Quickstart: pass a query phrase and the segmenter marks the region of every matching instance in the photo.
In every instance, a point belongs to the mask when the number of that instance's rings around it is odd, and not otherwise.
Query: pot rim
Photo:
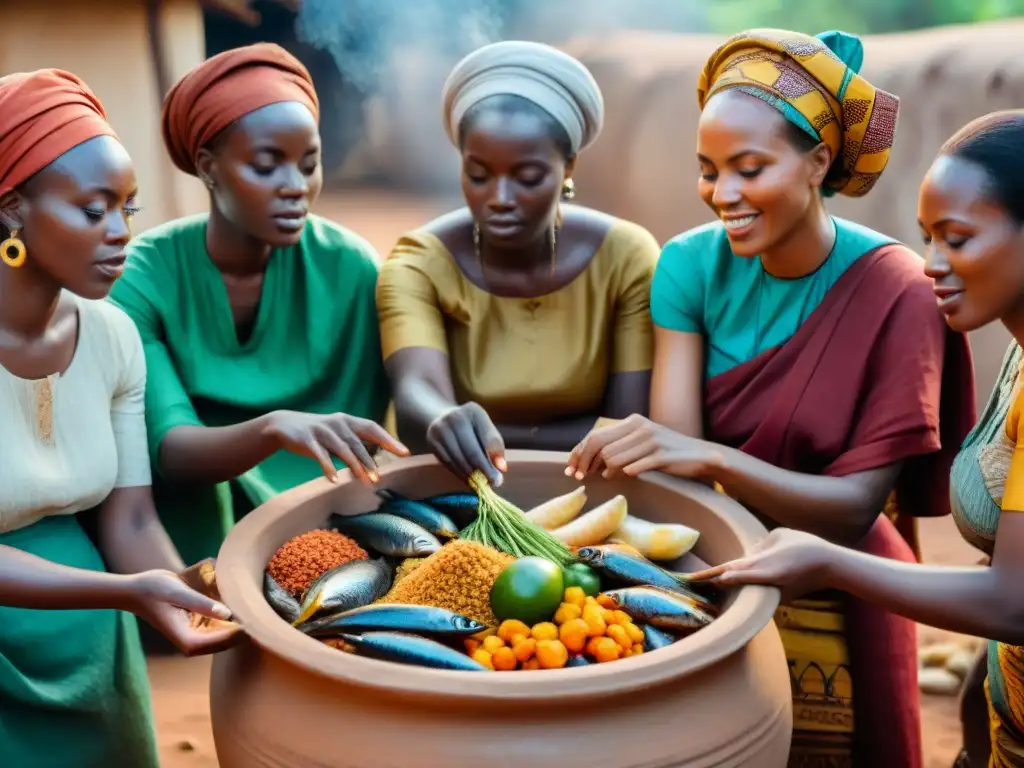
[[[222,601],[231,609],[251,640],[260,648],[310,673],[349,684],[405,695],[486,700],[535,699],[570,701],[609,694],[619,694],[665,684],[716,664],[743,648],[772,620],[780,600],[779,589],[752,584],[741,587],[731,605],[708,626],[653,654],[644,654],[612,663],[557,670],[518,671],[514,674],[478,675],[468,672],[405,665],[342,653],[298,631],[277,615],[261,593],[262,573],[255,577],[241,564],[265,527],[307,499],[323,493],[325,486],[334,487],[326,478],[317,478],[283,493],[256,508],[233,526],[220,549],[216,565],[217,582]],[[767,534],[767,529],[738,502],[704,485],[651,471],[635,479],[678,491],[706,506],[715,508],[741,544],[744,553]],[[433,456],[419,455],[390,462],[379,470],[382,481],[391,473],[439,464]],[[519,462],[568,458],[568,453],[530,450],[508,450],[505,457],[510,468]],[[347,469],[340,471],[338,480],[358,482]]]

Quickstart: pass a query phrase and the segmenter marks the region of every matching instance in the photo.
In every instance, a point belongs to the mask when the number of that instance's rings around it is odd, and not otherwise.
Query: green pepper
[[[565,588],[576,586],[581,587],[586,595],[595,597],[601,592],[601,583],[599,574],[593,569],[584,563],[573,563],[563,568],[563,579]]]

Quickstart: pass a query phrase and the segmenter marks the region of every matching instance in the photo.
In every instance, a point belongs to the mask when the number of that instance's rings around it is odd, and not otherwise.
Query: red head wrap
[[[296,101],[305,105],[315,118],[319,119],[318,100],[310,74],[302,64],[284,49],[274,44],[260,43],[223,52],[207,60],[192,70],[174,85],[164,99],[162,114],[162,131],[164,140],[174,164],[187,174],[196,175],[195,160],[200,149],[236,120],[257,109],[277,102]]]
[[[33,72],[16,73],[0,78],[0,196],[15,189],[69,150],[90,139],[103,135],[116,136],[106,117],[102,104],[88,86],[77,76],[59,69],[44,69]]]

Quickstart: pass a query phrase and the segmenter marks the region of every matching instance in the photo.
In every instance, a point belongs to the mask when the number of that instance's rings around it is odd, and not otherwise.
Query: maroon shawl
[[[949,472],[955,455],[975,420],[974,377],[967,337],[949,330],[936,306],[931,280],[924,275],[921,258],[902,245],[888,245],[862,256],[844,274],[790,341],[706,382],[707,437],[788,470],[812,474],[843,476],[904,461],[896,489],[900,513],[918,516],[940,516],[949,512]],[[915,768],[921,765],[915,624],[862,601],[850,598],[846,618],[854,688],[856,764],[877,768]],[[859,548],[878,555],[913,563],[915,557],[887,517],[881,515]]]

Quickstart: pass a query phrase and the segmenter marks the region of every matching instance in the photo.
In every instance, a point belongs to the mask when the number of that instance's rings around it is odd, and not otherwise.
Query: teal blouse
[[[765,270],[759,257],[737,257],[730,248],[724,226],[719,220],[680,234],[664,245],[654,276],[651,291],[651,314],[655,326],[687,333],[699,333],[705,338],[705,376],[710,379],[790,339],[816,308],[847,269],[862,255],[895,241],[875,231],[844,219],[833,217],[837,235],[832,252],[814,273],[795,279],[776,278]]]
[[[182,425],[218,427],[240,423],[279,409],[316,413],[342,412],[382,422],[389,402],[389,388],[383,365],[375,297],[378,263],[375,251],[361,236],[322,218],[311,215],[296,246],[274,250],[266,268],[258,313],[252,333],[245,341],[239,341],[222,276],[206,253],[206,213],[173,221],[143,233],[129,244],[126,272],[114,287],[110,298],[134,320],[142,338],[147,368],[146,419],[154,470],[154,488],[160,516],[187,563],[217,554],[222,538],[238,516],[283,491],[323,474],[317,461],[280,450],[230,483],[209,487],[182,487],[167,481],[160,472],[159,447],[167,432]]]

